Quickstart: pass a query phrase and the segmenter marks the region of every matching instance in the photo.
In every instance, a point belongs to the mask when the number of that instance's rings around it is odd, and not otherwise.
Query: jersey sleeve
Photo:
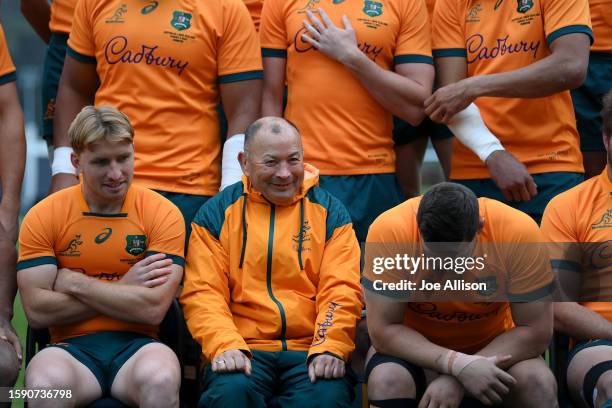
[[[90,7],[92,2],[89,0],[78,0],[74,12],[72,22],[72,26],[68,42],[67,54],[80,62],[96,64],[95,53],[95,45],[93,35],[93,13]]]
[[[222,2],[223,21],[222,34],[218,44],[218,77],[219,83],[228,83],[245,80],[258,79],[263,77],[263,72],[259,40],[250,16],[246,7],[240,0],[227,0]]]
[[[159,200],[158,206],[151,206],[147,215],[149,242],[146,256],[158,253],[164,253],[168,258],[172,259],[174,264],[184,266],[185,225],[182,214],[176,206],[162,196],[157,196],[153,197]]]
[[[433,56],[437,58],[440,57],[467,57],[465,42],[465,34],[460,20],[463,16],[461,9],[462,1],[454,0],[437,0],[434,9],[432,27],[432,42]]]
[[[269,57],[286,58],[288,45],[287,42],[286,23],[283,14],[283,4],[282,0],[266,0],[263,6],[260,27],[260,36],[262,48],[262,53],[263,57]]]
[[[422,63],[433,64],[433,60],[431,56],[431,32],[426,4],[422,0],[412,1],[404,1],[401,20],[400,32],[394,58],[394,64],[413,63]]]
[[[0,24],[0,85],[15,81],[16,79],[16,69],[10,55],[9,49],[6,40],[5,34],[2,26]]]
[[[503,240],[503,251],[506,256],[505,266],[508,272],[507,292],[509,301],[527,302],[537,300],[552,294],[555,283],[544,238],[536,223],[527,214],[519,213],[520,218],[505,221],[515,223],[514,233]]]
[[[46,264],[57,265],[57,262],[54,249],[53,226],[51,222],[53,218],[53,214],[46,214],[42,203],[37,206],[33,207],[26,215],[21,226],[19,237],[19,256],[17,266],[17,271]]]
[[[544,212],[541,224],[541,229],[545,239],[549,242],[548,246],[552,267],[556,269],[561,269],[581,273],[581,253],[578,242],[577,222],[576,218],[577,212],[567,193],[556,196],[550,201]]]
[[[542,0],[543,6],[544,21],[546,38],[549,45],[555,40],[563,35],[575,33],[583,33],[589,36],[592,44],[593,42],[593,37],[590,18],[589,5],[587,0]]]

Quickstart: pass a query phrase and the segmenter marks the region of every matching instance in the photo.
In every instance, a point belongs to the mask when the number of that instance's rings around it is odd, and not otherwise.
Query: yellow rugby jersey
[[[368,92],[347,68],[318,52],[300,38],[306,31],[302,22],[307,19],[306,11],[323,8],[335,24],[343,28],[341,17],[347,14],[356,33],[359,48],[373,61],[386,70],[392,70],[395,65],[405,63],[432,63],[430,44],[430,32],[424,0],[355,0],[345,1],[323,0],[264,0],[260,32],[263,57],[287,58],[286,78],[288,86],[288,101],[285,112],[285,117],[297,125],[303,137],[305,160],[317,167],[322,175],[338,175],[388,173],[396,171],[392,137],[392,116]]]
[[[552,263],[554,267],[576,272],[582,274],[580,293],[582,300],[592,299],[598,295],[602,299],[612,299],[612,218],[612,182],[609,176],[610,169],[606,168],[600,175],[592,178],[569,190],[558,195],[550,201],[543,215],[541,228],[546,238],[553,243],[560,243],[565,245],[551,245]],[[612,321],[612,302],[585,302],[584,305]],[[576,247],[570,244],[577,243]]]
[[[477,233],[475,255],[483,250],[478,244],[485,244],[484,249],[489,256],[486,262],[489,280],[496,280],[493,296],[505,294],[506,298],[522,301],[540,298],[552,292],[553,277],[545,254],[534,256],[545,250],[543,246],[536,248],[532,254],[516,253],[527,244],[544,242],[542,236],[536,224],[529,216],[498,201],[486,198],[479,198],[479,213],[485,220],[484,227]],[[408,302],[404,318],[404,324],[420,333],[435,344],[463,352],[473,353],[481,349],[502,333],[514,327],[508,302],[486,301],[486,294],[482,302]],[[421,240],[416,217],[421,197],[415,197],[381,214],[370,227],[366,247],[366,265],[362,282],[367,289],[374,291],[373,281],[381,277],[371,270],[368,246],[385,244],[398,245],[417,243]]]
[[[32,208],[24,218],[19,237],[20,251],[17,270],[48,264],[57,265],[58,269],[68,268],[102,280],[116,282],[129,270],[132,265],[147,256],[156,253],[165,253],[176,264],[184,266],[183,256],[185,233],[184,221],[181,213],[171,202],[154,192],[142,187],[131,185],[120,213],[114,214],[99,214],[91,212],[81,192],[81,184],[51,195]],[[52,342],[57,342],[67,338],[103,331],[128,331],[146,334],[153,337],[157,337],[157,327],[118,320],[104,315],[99,316],[73,324],[50,327]]]
[[[583,33],[592,37],[587,0],[438,0],[434,11],[432,40],[434,57],[462,56],[467,58],[468,76],[484,75],[515,70],[532,64],[550,55],[550,44],[561,36],[572,33]],[[572,102],[569,90],[546,97],[540,98],[511,98],[481,97],[475,101],[487,126],[500,140],[507,149],[526,165],[531,174],[562,171],[567,172],[583,172],[582,159]],[[489,171],[476,155],[455,139],[452,161],[451,178],[462,179],[490,178]]]
[[[16,69],[13,63],[7,43],[3,27],[4,26],[0,25],[0,85],[2,85],[16,80]]]
[[[83,0],[78,3],[68,44],[68,54],[83,62],[95,63],[101,84],[96,94],[95,105],[113,105],[129,117],[135,130],[135,181],[147,187],[165,191],[202,195],[213,195],[218,192],[220,181],[220,132],[216,108],[219,102],[219,84],[261,78],[262,72],[260,49],[256,33],[246,8],[240,0],[175,0],[155,2],[156,6],[137,0]]]
[[[612,0],[589,0],[590,12],[595,41],[591,49],[592,51],[603,52],[612,52]]]
[[[59,32],[69,34],[71,29],[71,23],[77,0],[52,0],[51,5],[51,13],[49,25],[49,29],[53,32]]]

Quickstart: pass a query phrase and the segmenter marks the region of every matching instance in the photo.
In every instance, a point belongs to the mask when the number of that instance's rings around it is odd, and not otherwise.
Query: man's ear
[[[248,177],[249,175],[247,169],[246,163],[247,159],[246,156],[247,156],[245,152],[241,151],[238,155],[238,161],[241,167],[243,174],[247,176]]]
[[[79,168],[80,163],[78,155],[74,152],[72,152],[71,155],[71,162],[73,166],[77,169],[77,174],[81,172],[80,166]]]
[[[479,217],[479,223],[478,230],[479,232],[483,229],[486,222],[484,218],[483,217]]]

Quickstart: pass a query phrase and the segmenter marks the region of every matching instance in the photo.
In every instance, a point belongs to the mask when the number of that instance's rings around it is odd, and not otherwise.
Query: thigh
[[[587,347],[578,346],[581,348],[578,351],[572,352],[572,356],[567,369],[567,381],[569,390],[574,400],[578,402],[583,407],[588,407],[586,399],[589,398],[592,402],[592,395],[584,395],[583,388],[585,378],[590,369],[597,364],[607,361],[612,361],[612,342],[592,342],[590,347],[586,344]]]
[[[49,388],[70,390],[77,406],[86,405],[100,398],[102,394],[103,374],[95,362],[73,350],[69,352],[61,347],[50,346],[42,350],[35,355],[26,369],[25,380],[25,386],[29,388]]]
[[[194,195],[170,192],[155,190],[160,194],[172,202],[180,210],[185,222],[186,231],[185,252],[187,252],[188,243],[191,230],[191,223],[200,208],[210,197],[206,196]]]
[[[109,373],[110,381],[112,382],[111,395],[116,398],[132,405],[139,405],[138,397],[142,388],[146,386],[148,381],[154,376],[171,379],[180,382],[180,366],[177,358],[175,354],[170,348],[163,344],[158,342],[150,342],[146,344],[138,346],[133,346],[138,350],[129,349],[117,356]]]

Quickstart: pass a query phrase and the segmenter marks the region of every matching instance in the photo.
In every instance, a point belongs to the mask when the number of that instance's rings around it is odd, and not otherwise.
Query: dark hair
[[[262,118],[255,121],[248,126],[245,131],[244,145],[246,151],[246,148],[250,142],[259,132],[266,122],[272,119],[271,123],[267,124],[271,132],[275,134],[281,134],[283,125],[288,125],[294,129],[299,136],[299,131],[297,127],[290,121],[284,118],[266,117],[267,118]]]
[[[602,120],[603,124],[602,129],[608,138],[612,137],[612,90],[609,90],[603,98],[603,107],[601,112]]]
[[[479,228],[479,206],[478,201],[474,193],[466,187],[455,183],[443,182],[432,187],[422,197],[417,214],[417,224],[424,242],[469,242],[473,240]]]

